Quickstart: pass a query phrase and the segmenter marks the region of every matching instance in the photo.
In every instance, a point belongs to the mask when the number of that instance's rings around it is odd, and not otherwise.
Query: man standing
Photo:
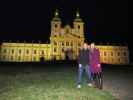
[[[78,65],[79,63],[78,70],[78,83],[77,88],[81,88],[82,75],[83,75],[84,70],[85,70],[88,77],[88,86],[92,86],[92,84],[90,82],[91,75],[90,77],[91,73],[90,72],[90,67],[89,63],[90,65],[89,60],[89,53],[90,55],[87,43],[84,43],[83,48],[80,50],[78,60]]]
[[[91,43],[90,48],[90,61],[89,59],[90,63],[90,69],[92,74],[93,80],[95,83],[96,87],[99,87],[97,88],[102,89],[102,71],[100,61],[100,54],[99,49],[95,48],[95,43]]]

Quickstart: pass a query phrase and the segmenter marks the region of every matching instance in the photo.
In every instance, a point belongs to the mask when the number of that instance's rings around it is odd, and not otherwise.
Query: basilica
[[[64,60],[68,59],[72,60],[76,60],[78,55],[79,51],[83,44],[85,39],[84,32],[84,24],[85,24],[80,16],[79,12],[76,12],[75,19],[73,19],[73,25],[72,27],[69,25],[68,24],[62,27],[62,22],[57,9],[54,14],[54,16],[51,21],[51,25],[50,42],[45,44],[40,42],[41,43],[29,43],[23,42],[25,43],[11,42],[5,42],[1,43],[0,48],[0,61],[7,62],[36,62],[52,60]],[[128,64],[129,62],[129,53],[128,46],[112,45],[96,45],[97,49],[98,47],[100,51],[100,59],[102,63],[113,64]]]

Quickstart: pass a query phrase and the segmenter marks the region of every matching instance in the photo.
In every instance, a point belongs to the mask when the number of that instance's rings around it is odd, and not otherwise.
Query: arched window
[[[64,42],[62,42],[62,46],[64,46]]]
[[[80,29],[80,25],[78,25],[78,29]]]
[[[19,51],[19,54],[21,54],[21,48]]]
[[[62,52],[64,52],[64,48],[62,48]]]
[[[54,48],[54,52],[56,52],[56,48]]]
[[[44,51],[42,49],[41,54],[44,54]]]
[[[120,57],[118,60],[119,64],[121,61]]]
[[[8,51],[5,49],[2,51],[5,53]]]
[[[54,45],[57,45],[57,43],[58,42],[54,41]]]
[[[12,48],[12,53],[13,55],[14,51]]]
[[[34,50],[34,54],[36,54],[36,50]]]
[[[105,51],[104,54],[105,57],[107,55]]]
[[[27,50],[26,53],[29,54],[29,50]]]
[[[66,46],[69,46],[69,42],[66,42]]]
[[[55,28],[57,28],[57,24],[55,24]]]
[[[118,52],[118,56],[120,56],[120,52]]]
[[[69,33],[69,29],[67,27],[66,32],[67,33]]]
[[[124,52],[124,56],[126,56],[126,52]]]

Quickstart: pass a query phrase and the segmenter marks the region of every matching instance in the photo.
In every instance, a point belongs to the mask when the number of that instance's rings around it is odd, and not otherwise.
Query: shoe
[[[77,88],[81,88],[81,85],[77,85]]]
[[[90,83],[86,84],[90,87],[92,87],[92,84]]]

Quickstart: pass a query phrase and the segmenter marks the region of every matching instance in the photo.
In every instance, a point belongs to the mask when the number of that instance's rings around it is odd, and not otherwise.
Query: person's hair
[[[91,44],[95,44],[95,42],[91,42]]]
[[[83,43],[88,45],[88,43],[86,42]]]

